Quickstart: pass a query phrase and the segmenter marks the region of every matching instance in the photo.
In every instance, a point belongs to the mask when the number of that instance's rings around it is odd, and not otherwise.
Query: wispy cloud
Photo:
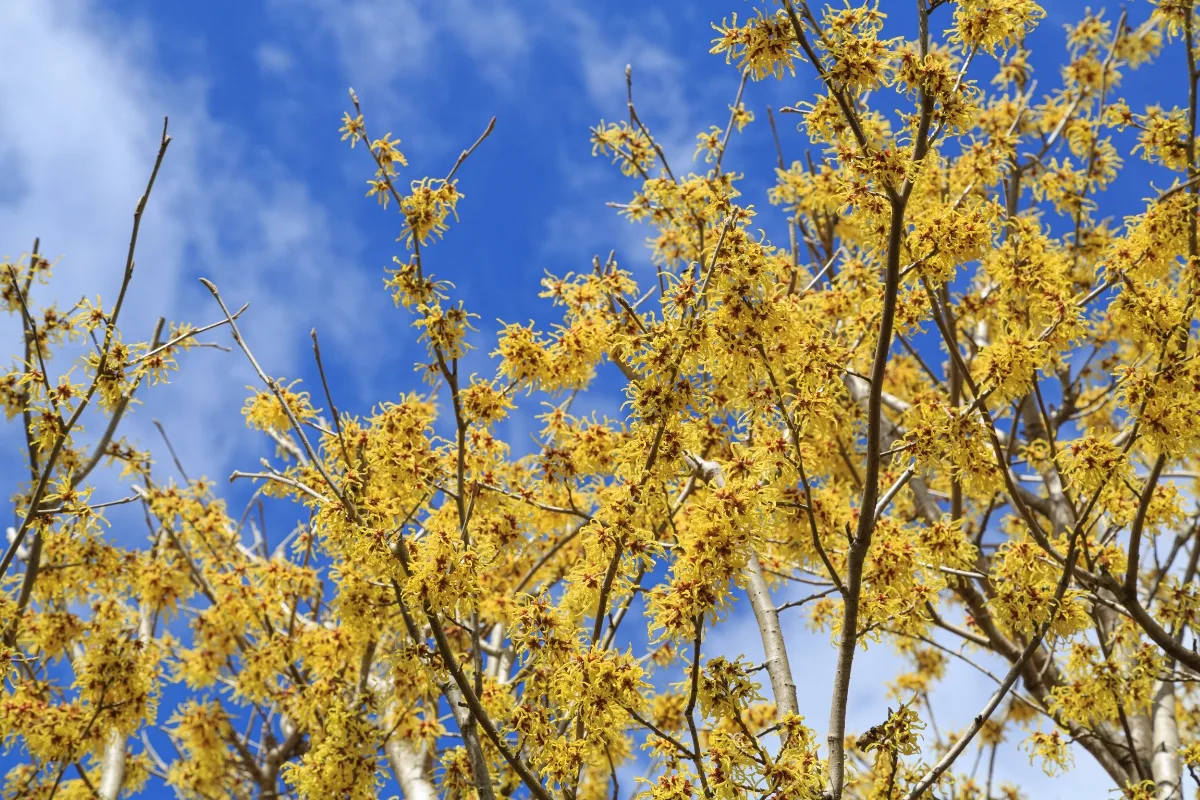
[[[683,168],[690,164],[695,131],[697,105],[689,98],[688,87],[696,88],[688,78],[685,58],[670,49],[671,31],[669,18],[660,13],[648,11],[637,19],[636,24],[618,27],[593,15],[582,4],[562,4],[555,12],[570,35],[568,41],[576,55],[584,89],[594,111],[610,118],[625,119],[627,89],[624,69],[628,64],[633,70],[634,99],[642,119],[663,145],[669,160]]]
[[[718,120],[707,117],[715,109],[721,112],[733,100],[738,78],[734,70],[703,71],[708,56],[676,41],[679,20],[650,6],[635,18],[600,18],[583,5],[566,3],[551,12],[567,35],[561,40],[569,47],[593,124],[600,120],[621,121],[628,118],[625,67],[631,68],[633,97],[640,119],[653,134],[677,177],[708,168],[693,162],[696,133]],[[546,247],[550,252],[564,252],[584,241],[600,251],[614,246],[623,265],[634,269],[639,280],[652,279],[653,272],[646,243],[649,228],[623,220],[614,209],[598,207],[601,200],[627,201],[639,183],[622,177],[606,160],[586,159],[576,152],[559,154],[559,170],[566,178],[571,195],[580,198],[579,203],[564,203],[550,219]]]
[[[268,8],[284,22],[291,22],[296,29],[305,30],[320,37],[307,44],[320,46],[320,51],[341,64],[344,72],[349,75],[364,89],[389,88],[395,81],[419,72],[427,62],[434,37],[434,30],[416,3],[398,4],[389,0],[353,0],[346,2],[331,0],[268,0]]]
[[[469,66],[499,90],[511,90],[529,52],[532,27],[521,12],[498,0],[421,0],[399,4],[389,0],[268,0],[268,7],[280,21],[308,34],[302,37],[311,52],[329,54],[356,88],[382,99],[390,106],[414,104],[413,80],[433,80],[461,69],[464,55]]]
[[[388,305],[369,274],[353,268],[353,235],[334,239],[330,214],[313,200],[304,182],[241,133],[210,114],[203,80],[164,76],[149,28],[128,19],[117,19],[83,1],[13,0],[0,11],[0,46],[12,63],[30,67],[0,71],[0,162],[12,176],[0,229],[3,252],[15,257],[40,235],[44,254],[62,259],[48,292],[63,304],[100,293],[110,303],[119,284],[134,206],[152,166],[164,115],[170,115],[172,143],[143,221],[134,279],[122,317],[127,339],[148,338],[157,316],[200,323],[218,318],[219,310],[195,279],[203,275],[217,282],[231,307],[254,300],[243,327],[265,368],[276,374],[297,375],[307,360],[308,330],[320,326],[335,348],[350,351],[357,341],[374,334]],[[161,417],[185,460],[213,477],[226,475],[236,460],[262,451],[262,444],[239,428],[242,387],[255,381],[242,356],[201,350],[183,356],[181,371],[169,387],[152,387],[143,395],[147,405],[131,415],[129,431],[146,446],[158,443],[149,417]]]
[[[295,65],[295,59],[291,52],[280,44],[273,42],[264,42],[255,49],[255,58],[261,70],[267,74],[278,75],[285,75],[292,71]]]
[[[446,145],[444,131],[425,131],[429,95],[451,87],[468,73],[481,77],[492,89],[487,112],[500,105],[503,125],[530,125],[525,136],[546,136],[524,117],[562,91],[566,104],[553,110],[579,122],[579,144],[585,142],[587,123],[627,118],[625,65],[633,68],[634,94],[641,117],[662,144],[673,167],[685,173],[690,170],[695,133],[711,121],[697,118],[697,109],[724,108],[736,86],[736,75],[730,70],[725,81],[691,81],[687,59],[673,50],[675,17],[649,6],[633,14],[601,15],[589,4],[574,1],[524,0],[517,2],[446,0],[395,4],[385,0],[269,0],[268,7],[282,23],[302,31],[311,53],[323,53],[339,65],[343,79],[371,99],[371,107],[388,107],[390,117],[404,119],[403,137],[429,151],[438,145],[453,150],[460,144]],[[615,171],[587,158],[585,146],[565,154],[559,142],[548,142],[564,198],[549,218],[541,242],[544,253],[558,255],[583,246],[599,250],[618,244],[627,260],[646,263],[643,231],[618,219],[612,209],[596,209],[597,198],[626,197],[631,187]]]

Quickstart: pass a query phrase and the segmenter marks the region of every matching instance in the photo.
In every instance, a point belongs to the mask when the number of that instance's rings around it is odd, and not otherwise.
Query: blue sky
[[[739,81],[736,71],[708,52],[711,22],[756,6],[744,0],[606,0],[214,0],[204,3],[68,0],[7,0],[0,8],[0,49],[9,65],[0,76],[0,254],[16,257],[40,235],[44,254],[62,258],[52,292],[68,304],[82,294],[114,296],[133,209],[153,160],[163,115],[170,116],[173,141],[144,222],[137,271],[123,325],[128,338],[147,338],[157,315],[203,324],[219,313],[197,278],[213,279],[232,308],[251,301],[242,328],[265,369],[276,376],[301,377],[316,390],[308,331],[318,328],[339,407],[355,414],[419,386],[411,366],[420,355],[405,311],[395,309],[382,286],[383,270],[398,253],[399,217],[363,197],[370,172],[367,155],[340,142],[337,130],[350,85],[359,92],[372,132],[393,131],[412,164],[412,176],[442,175],[495,114],[496,130],[461,172],[461,221],[426,255],[426,268],[455,283],[468,308],[481,316],[472,367],[485,372],[497,322],[554,319],[550,305],[536,298],[543,272],[581,271],[611,249],[643,279],[650,274],[642,229],[622,222],[604,202],[627,200],[634,186],[603,159],[591,158],[588,126],[625,117],[624,65],[631,64],[639,113],[664,144],[675,168],[690,162],[696,132],[725,121]],[[253,469],[270,444],[243,429],[239,410],[254,376],[240,356],[201,349],[187,356],[172,385],[153,389],[130,420],[129,432],[161,453],[150,418],[162,420],[190,472],[223,480],[232,469]],[[742,188],[772,238],[786,240],[782,214],[766,205],[765,190],[776,159],[764,110],[810,98],[814,90],[805,64],[796,79],[748,86],[746,102],[759,118],[732,146],[727,165],[751,176]],[[786,620],[804,713],[819,725],[825,718],[834,654],[825,635],[809,635],[796,617]],[[1081,753],[1073,780],[1042,784],[1022,754],[1012,754],[999,764],[1000,777],[1020,775],[1036,797],[1102,796],[1103,777]],[[880,649],[858,663],[851,728],[875,724],[889,659]],[[1061,24],[1082,14],[1084,2],[1048,2],[1049,17],[1031,40],[1038,66],[1053,67],[1063,55]],[[990,682],[955,666],[941,727],[963,723],[987,698]],[[1154,70],[1127,75],[1124,91],[1135,100],[1151,96],[1168,106],[1183,103],[1182,81],[1161,86],[1179,60],[1173,52]],[[711,640],[710,648],[761,657],[756,634],[737,617]],[[575,406],[618,416],[622,398],[608,381]],[[1117,215],[1136,211],[1149,174],[1127,159],[1131,194],[1112,208]],[[531,398],[505,435],[521,450],[539,399]],[[805,145],[785,116],[779,126],[788,160],[802,156]],[[895,33],[910,32],[909,3],[885,2]],[[145,531],[116,526],[113,535],[133,544]],[[0,444],[12,453],[20,434],[14,427],[0,435]],[[1053,69],[1038,76],[1045,91],[1058,84]],[[1138,3],[1130,18],[1139,23],[1149,9]],[[0,327],[15,349],[17,329]]]

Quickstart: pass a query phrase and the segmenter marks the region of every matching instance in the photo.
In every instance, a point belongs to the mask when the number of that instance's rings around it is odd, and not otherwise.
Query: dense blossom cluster
[[[435,246],[466,207],[457,176],[474,146],[442,177],[401,179],[409,163],[392,134],[372,139],[356,95],[341,132],[372,156],[368,195],[400,212],[398,255],[384,285],[418,331],[426,386],[358,415],[339,411],[323,371],[320,394],[263,373],[215,287],[223,325],[263,378],[244,405],[245,422],[276,445],[263,467],[246,510],[230,509],[207,482],[174,477],[114,431],[142,384],[161,382],[205,329],[160,325],[149,342],[126,344],[118,332],[119,307],[85,299],[69,310],[33,305],[52,267],[40,254],[2,264],[3,304],[24,329],[23,353],[0,379],[0,402],[25,431],[25,475],[0,575],[0,737],[21,762],[4,777],[5,798],[117,798],[163,782],[181,797],[373,797],[393,780],[407,798],[812,798],[1024,798],[970,765],[1015,742],[1051,775],[1091,757],[1125,798],[1183,798],[1185,774],[1200,775],[1199,512],[1192,509],[1200,450],[1200,366],[1192,340],[1200,281],[1200,163],[1196,155],[1197,11],[1190,0],[1162,0],[1114,19],[1096,11],[1069,27],[1061,81],[1036,93],[1025,38],[1046,13],[1032,0],[919,0],[912,30],[898,30],[876,1],[813,10],[804,0],[782,0],[715,24],[711,49],[743,76],[726,125],[700,132],[692,172],[675,172],[630,97],[628,121],[597,124],[590,141],[635,184],[620,213],[646,228],[655,274],[640,282],[611,255],[576,273],[546,277],[541,296],[562,313],[559,325],[504,324],[492,377],[460,372],[478,318],[433,271]],[[739,131],[759,122],[742,97],[748,82],[789,78],[805,68],[819,91],[789,109],[813,158],[787,163],[782,139],[768,200],[786,220],[776,241],[723,162]],[[889,646],[911,666],[888,685],[898,707],[866,732],[846,729],[856,653]],[[87,480],[98,464],[119,465],[148,526],[146,547],[112,545]],[[808,626],[828,633],[837,670],[819,723],[802,716],[795,685],[812,653],[789,652],[782,631]],[[933,700],[952,660],[986,672],[999,686],[963,730],[936,730]],[[1171,47],[1185,49],[1189,75],[1141,109],[1116,96],[1122,76]],[[1141,210],[1115,223],[1103,208],[1128,159],[1159,171]],[[709,635],[742,609],[756,624],[764,662],[711,652]],[[548,400],[533,454],[517,458],[501,424],[533,395]],[[622,420],[573,415],[572,399],[599,381],[621,381],[627,402]],[[259,496],[292,500],[301,521],[283,541],[267,543],[251,511]],[[54,355],[81,346],[80,370],[57,369]],[[81,436],[83,412],[100,417],[100,438]],[[191,699],[163,709],[167,687],[183,687]],[[799,585],[813,593],[782,605],[773,598]]]

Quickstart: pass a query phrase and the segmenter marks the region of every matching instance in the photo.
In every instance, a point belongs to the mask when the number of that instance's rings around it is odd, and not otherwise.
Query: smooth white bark
[[[98,795],[105,800],[116,800],[122,787],[125,775],[126,757],[126,737],[115,728],[110,731],[110,735],[106,744],[102,761],[101,780],[97,790]]]
[[[771,681],[777,712],[781,717],[787,713],[798,713],[798,704],[795,684],[792,674],[776,607],[771,597],[757,552],[751,547],[746,569],[748,580],[746,590],[759,629],[765,656],[765,666]],[[726,484],[719,462],[706,460],[689,453],[684,457],[703,480],[721,489]]]
[[[1159,800],[1177,800],[1183,797],[1182,786],[1182,766],[1179,751],[1181,744],[1175,710],[1176,704],[1174,685],[1168,681],[1158,681],[1151,709],[1152,752],[1151,757],[1151,770]]]
[[[393,736],[386,742],[385,751],[391,768],[400,786],[403,797],[407,800],[436,800],[437,794],[424,769],[424,755],[408,742]]]
[[[755,615],[763,646],[765,658],[765,666],[771,682],[778,715],[782,716],[788,713],[799,713],[795,682],[793,678],[777,611],[769,593],[758,554],[752,549],[747,566],[748,581],[746,591]]]

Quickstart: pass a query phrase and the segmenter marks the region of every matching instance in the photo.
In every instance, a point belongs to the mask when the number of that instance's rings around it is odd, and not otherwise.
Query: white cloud
[[[202,275],[216,282],[231,308],[252,301],[242,327],[266,371],[294,376],[310,361],[308,331],[315,325],[326,334],[327,360],[378,334],[378,312],[391,307],[373,278],[352,267],[353,236],[334,239],[329,214],[310,197],[304,182],[210,113],[201,79],[170,80],[158,68],[150,29],[129,19],[116,19],[81,0],[11,0],[0,11],[0,45],[10,62],[30,67],[0,71],[0,165],[18,172],[6,181],[6,207],[0,218],[0,252],[15,257],[40,235],[44,254],[63,258],[43,299],[71,303],[85,294],[113,301],[120,281],[134,205],[143,190],[156,152],[164,114],[170,116],[172,141],[142,223],[134,278],[120,322],[128,340],[149,338],[156,316],[202,323],[219,319],[219,309],[196,279]],[[265,450],[262,442],[241,427],[240,409],[245,385],[256,382],[242,355],[199,350],[181,357],[182,370],[167,387],[148,387],[126,430],[147,447],[160,448],[149,417],[162,419],[191,472],[220,477]],[[11,326],[3,332],[13,353],[19,333]],[[227,333],[210,336],[228,342]]]
[[[701,128],[696,109],[721,109],[732,100],[737,81],[734,71],[713,87],[690,79],[685,61],[669,49],[671,18],[651,6],[629,20],[595,14],[589,6],[579,2],[536,0],[502,3],[497,0],[416,0],[398,6],[389,0],[269,0],[268,7],[285,23],[310,33],[307,43],[314,53],[330,52],[345,77],[374,108],[389,108],[391,116],[405,118],[404,140],[418,142],[422,149],[456,149],[458,144],[447,144],[443,133],[423,130],[417,104],[429,91],[451,90],[464,65],[491,84],[504,100],[520,104],[536,103],[547,87],[575,83],[582,106],[562,111],[581,112],[591,122],[627,118],[625,65],[633,67],[634,97],[642,119],[662,145],[673,168],[684,175],[690,170],[695,132]],[[566,202],[551,219],[547,252],[555,252],[560,242],[610,241],[615,234],[642,255],[644,234],[615,219],[615,211],[592,208],[599,195],[594,184],[585,204]],[[589,171],[593,164],[564,161],[560,154],[558,168],[564,181]],[[562,67],[540,75],[531,72],[531,62],[538,52],[548,54]],[[689,92],[715,101],[694,104]],[[610,217],[597,223],[597,213]]]
[[[513,90],[517,84],[517,78],[531,50],[530,35],[540,27],[532,15],[515,10],[510,3],[503,3],[499,0],[438,0],[431,6],[437,10],[441,30],[458,37],[467,53],[476,63],[481,75],[496,87],[503,90]]]
[[[686,173],[691,163],[698,106],[688,95],[688,89],[696,90],[696,82],[690,78],[684,59],[661,44],[669,39],[669,21],[660,14],[648,11],[633,25],[623,30],[613,30],[611,25],[589,14],[582,5],[562,4],[555,11],[571,34],[570,45],[577,54],[583,85],[594,110],[609,120],[622,120],[627,117],[625,68],[628,64],[632,70],[633,98],[641,119],[663,147],[676,174]]]
[[[529,23],[523,14],[498,0],[415,0],[403,3],[386,0],[269,0],[268,7],[284,22],[292,23],[297,29],[318,34],[306,43],[316,52],[331,53],[354,88],[377,97],[376,104],[412,103],[414,78],[427,79],[454,72],[458,65],[446,52],[447,40],[466,51],[477,71],[497,89],[510,90],[515,86],[515,77],[529,51]]]
[[[386,88],[400,78],[420,69],[425,63],[434,32],[413,3],[398,4],[389,0],[354,0],[347,2],[332,0],[270,0],[267,7],[279,13],[282,19],[296,22],[300,28],[308,28],[309,23],[315,21],[320,31],[332,39],[334,57],[340,61],[346,74],[353,77],[359,88]]]
[[[272,42],[264,42],[255,49],[255,58],[261,70],[266,74],[283,75],[291,72],[294,66],[294,59],[291,53],[279,44]]]

